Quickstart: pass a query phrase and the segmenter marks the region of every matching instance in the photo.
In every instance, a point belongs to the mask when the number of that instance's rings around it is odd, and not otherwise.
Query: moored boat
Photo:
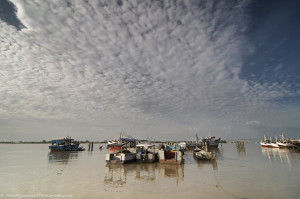
[[[158,150],[155,145],[146,143],[144,144],[140,144],[136,145],[136,160],[137,162],[152,163],[157,161],[158,159]]]
[[[216,159],[216,155],[212,152],[209,152],[202,149],[197,148],[195,149],[194,149],[193,153],[193,157],[198,160],[214,160]]]
[[[159,150],[159,163],[166,164],[182,164],[184,161],[183,156],[183,152],[179,145],[171,146],[173,145],[167,145],[165,144],[161,147],[163,148]]]
[[[180,146],[182,150],[187,150],[187,143],[185,142],[180,142],[178,145]]]
[[[123,138],[123,134],[121,131],[119,139],[110,141],[107,141],[107,149],[111,146],[109,145],[122,144],[127,144],[129,148],[135,148],[137,143],[138,143],[138,140],[131,137],[132,136],[124,137]]]
[[[79,146],[80,145],[79,141],[76,141],[70,137],[66,137],[66,138],[54,140],[51,141],[51,145],[49,147],[50,150],[53,151],[82,151],[86,150],[84,148]]]
[[[298,139],[299,140],[291,139],[287,139],[287,142],[291,144],[293,148],[299,148],[300,146],[300,140]]]
[[[282,132],[281,139],[278,140],[276,139],[277,140],[276,143],[277,144],[278,144],[280,148],[295,148],[296,146],[295,144],[286,138],[285,137],[283,133]]]
[[[136,159],[136,148],[137,140],[132,138],[126,138],[122,137],[122,132],[119,139],[120,140],[116,140],[113,142],[108,144],[107,147],[108,151],[106,155],[106,163],[109,164],[123,164],[135,161]]]
[[[203,143],[206,142],[207,142],[207,147],[212,148],[218,148],[219,143],[221,139],[222,138],[217,138],[214,136],[210,137],[202,138],[201,143],[202,141],[202,146],[203,148]]]
[[[281,148],[290,148],[294,147],[294,145],[290,143],[283,141],[277,141],[276,144]]]
[[[275,143],[273,143],[271,137],[270,140],[266,139],[265,135],[264,137],[264,140],[260,142],[261,147],[270,148],[279,148],[279,145]]]
[[[120,144],[116,143],[118,144],[112,144],[108,145],[108,152],[106,155],[106,163],[109,164],[123,164],[135,161],[136,159],[136,154],[128,150],[126,144]]]
[[[203,147],[203,143],[206,142],[208,147],[211,148],[218,148],[218,146],[220,142],[221,138],[217,138],[214,136],[207,137],[203,137],[199,138],[196,133],[196,141],[190,141],[186,143],[186,147],[191,150],[192,149],[198,148],[202,148]]]

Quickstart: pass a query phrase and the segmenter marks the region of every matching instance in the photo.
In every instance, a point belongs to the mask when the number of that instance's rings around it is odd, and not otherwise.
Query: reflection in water
[[[236,145],[238,153],[240,157],[246,157],[245,146],[244,147],[244,142],[240,141],[239,142],[238,140]]]
[[[57,163],[68,164],[70,160],[74,159],[78,159],[78,152],[49,152],[48,155],[48,159],[49,163]]]
[[[217,159],[223,156],[223,152],[222,149],[216,148],[209,148],[208,151],[211,152],[215,153],[217,157]]]
[[[129,167],[127,167],[127,165],[109,164],[110,165],[106,165],[106,174],[104,180],[105,183],[108,184],[119,185],[121,186],[127,183],[126,182],[127,175],[131,169],[132,171],[133,169]],[[130,164],[129,166],[131,166]]]
[[[291,166],[290,161],[292,159],[300,159],[300,153],[299,149],[278,148],[277,148],[262,148],[262,154],[267,157],[268,157],[269,162],[276,162],[280,161],[281,163],[285,163],[285,162],[289,164],[289,166]]]
[[[136,178],[137,180],[150,181],[154,181],[155,179],[155,169],[157,168],[157,164],[137,164],[136,171]]]
[[[155,182],[157,174],[158,172],[160,178],[164,178],[168,177],[170,178],[174,178],[177,180],[183,180],[184,178],[183,166],[181,165],[172,165],[155,163],[151,164],[143,164],[135,163],[133,164],[107,164],[106,167],[105,177],[104,180],[105,184],[109,184],[122,186],[126,184],[130,176],[134,176],[135,181],[136,180],[143,181],[151,181]]]
[[[213,170],[218,170],[218,167],[217,160],[199,160],[195,159],[196,165],[197,163],[198,168],[203,168],[205,166],[212,166]]]
[[[159,164],[159,175],[161,178],[165,178],[167,177],[172,178],[176,178],[178,180],[182,180],[183,182],[184,176],[184,169],[183,165],[179,165],[165,164]]]
[[[238,147],[237,146],[237,150],[240,157],[246,157],[245,147],[240,148]]]

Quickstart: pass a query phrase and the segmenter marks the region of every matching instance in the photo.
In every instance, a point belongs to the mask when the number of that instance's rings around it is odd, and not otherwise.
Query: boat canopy
[[[178,145],[174,146],[168,145],[166,146],[166,150],[179,150],[182,148]]]
[[[152,147],[156,145],[150,144],[139,144],[135,146],[138,147],[145,147],[143,148],[148,147]]]
[[[131,138],[121,138],[121,141],[136,142],[138,140]]]

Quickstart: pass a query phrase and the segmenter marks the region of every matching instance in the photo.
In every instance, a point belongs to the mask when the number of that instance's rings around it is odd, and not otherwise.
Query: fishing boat
[[[195,148],[193,152],[193,157],[198,160],[215,160],[216,158],[216,154],[212,152],[209,152],[208,149],[208,142],[204,141],[203,141],[203,145],[202,149],[198,148]]]
[[[198,160],[214,160],[216,159],[216,155],[214,153],[203,150],[204,149],[195,148],[193,152],[193,157]]]
[[[158,159],[158,150],[155,145],[146,143],[144,144],[140,144],[136,145],[136,160],[137,162],[152,163],[157,161]]]
[[[186,147],[189,149],[201,148],[203,147],[203,143],[206,142],[208,147],[211,148],[218,148],[218,146],[220,142],[221,138],[217,138],[214,136],[207,137],[203,137],[199,138],[196,133],[196,141],[190,141],[186,143]]]
[[[260,142],[261,147],[268,148],[279,148],[279,145],[275,143],[272,142],[272,138],[271,137],[268,141],[264,135],[264,140]]]
[[[128,150],[126,144],[120,143],[122,144],[116,143],[118,144],[110,144],[108,147],[108,151],[106,155],[106,163],[109,164],[123,164],[135,161],[136,159],[136,153],[134,153]]]
[[[277,141],[276,144],[281,148],[290,148],[294,147],[294,145],[285,141]]]
[[[291,148],[295,147],[294,143],[293,145],[291,141],[290,143],[289,140],[284,137],[283,133],[282,132],[281,139],[279,140],[275,139],[277,140],[276,143],[280,148]]]
[[[300,148],[300,140],[299,139],[295,140],[297,139],[287,139],[287,142],[291,144],[293,148]]]
[[[163,144],[160,150],[159,151],[159,163],[166,164],[181,164],[184,162],[183,155],[184,154],[183,151],[179,145],[173,145]]]
[[[121,132],[120,139],[113,143],[107,145],[107,147],[108,151],[106,155],[106,163],[109,164],[123,164],[135,161],[136,159],[136,148],[137,140],[132,138],[126,138],[122,137],[122,133]]]
[[[207,142],[207,147],[216,148],[218,148],[219,143],[221,139],[222,138],[216,138],[215,136],[211,136],[211,137],[202,138],[201,140],[202,144],[202,148],[203,147],[203,143],[206,142]]]
[[[51,145],[49,147],[50,150],[53,151],[83,151],[86,150],[82,147],[78,145],[80,145],[79,141],[76,141],[70,137],[66,137],[66,138],[54,140],[51,141]]]
[[[117,140],[107,141],[107,149],[110,148],[110,145],[120,144],[124,144],[125,143],[130,145],[127,147],[134,148],[135,148],[137,143],[138,143],[138,140],[134,138],[133,138],[130,136],[124,137],[123,132],[122,133],[121,131],[120,136]]]

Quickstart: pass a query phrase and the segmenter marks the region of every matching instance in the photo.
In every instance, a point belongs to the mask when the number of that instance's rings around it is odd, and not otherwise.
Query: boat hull
[[[260,143],[261,147],[266,148],[279,148],[279,145],[274,143]]]
[[[176,160],[159,160],[159,163],[162,164],[169,164],[178,165],[183,164],[183,160],[178,161]]]
[[[136,154],[136,161],[140,163],[152,163],[157,162],[158,158],[158,154],[155,154],[149,153],[147,154]]]
[[[208,154],[204,155],[199,152],[194,152],[193,155],[194,158],[198,160],[210,160],[208,161],[212,160],[216,160],[215,154],[214,156],[211,152],[207,152],[207,153]]]
[[[192,150],[196,148],[202,148],[203,146],[203,142],[206,142],[207,143],[207,147],[210,148],[218,148],[221,138],[216,139],[213,137],[209,137],[211,138],[205,138],[198,140],[200,141],[194,142],[188,142],[186,145],[187,149]]]
[[[182,164],[184,161],[183,157],[183,153],[180,151],[168,151],[160,150],[159,153],[159,163],[164,164]]]
[[[132,153],[128,154],[121,153],[117,155],[115,154],[106,154],[106,163],[109,164],[124,164],[128,163],[133,162],[136,160],[136,154]]]
[[[133,160],[123,160],[125,161],[117,160],[106,160],[106,163],[109,164],[125,164],[130,163],[135,161]]]
[[[80,148],[79,145],[66,145],[64,146],[49,146],[49,149],[52,151],[82,151],[83,149],[84,148]]]

